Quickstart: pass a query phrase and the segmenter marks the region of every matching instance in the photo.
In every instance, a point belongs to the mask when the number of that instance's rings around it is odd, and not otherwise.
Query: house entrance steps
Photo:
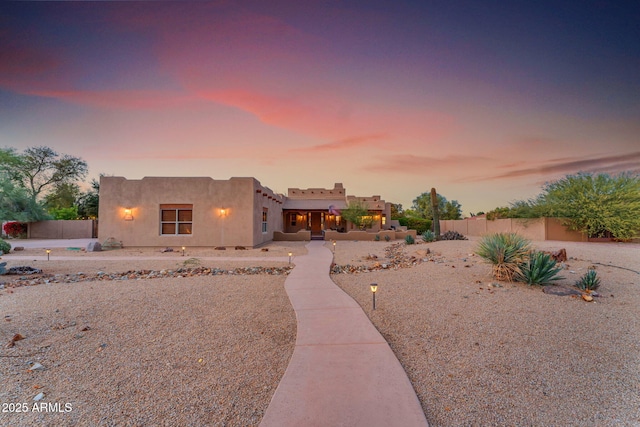
[[[284,375],[261,422],[261,427],[308,426],[367,426],[428,426],[427,420],[408,377],[387,343],[371,323],[357,303],[332,282],[329,276],[332,254],[320,241],[312,241],[307,245],[308,255],[295,257],[295,267],[286,279],[285,287],[297,316],[297,337],[294,352]]]

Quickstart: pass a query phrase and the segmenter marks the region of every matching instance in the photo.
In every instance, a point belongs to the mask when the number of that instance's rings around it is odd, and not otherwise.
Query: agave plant
[[[435,241],[436,237],[434,232],[430,230],[426,230],[422,235],[422,240],[425,242],[431,242]]]
[[[562,271],[562,267],[556,267],[556,262],[549,254],[542,252],[532,252],[527,260],[519,266],[519,270],[515,275],[515,280],[526,283],[529,285],[546,285],[550,284],[554,281],[563,279],[557,275]]]
[[[480,241],[475,253],[493,265],[493,275],[497,280],[506,281],[512,281],[514,276],[519,270],[519,266],[525,259],[530,250],[530,241],[527,239],[515,233],[499,233],[484,236]]]
[[[597,277],[597,273],[594,269],[590,269],[576,282],[576,286],[580,289],[584,291],[590,291],[595,290],[599,287],[600,283],[600,279]]]

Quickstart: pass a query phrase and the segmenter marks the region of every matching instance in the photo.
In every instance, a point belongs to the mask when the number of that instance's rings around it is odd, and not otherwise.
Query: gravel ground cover
[[[432,426],[485,425],[640,425],[640,326],[637,311],[640,301],[640,275],[627,269],[640,271],[640,245],[560,242],[534,242],[538,248],[550,251],[565,247],[570,258],[557,288],[569,287],[592,265],[602,279],[600,295],[590,304],[577,297],[545,294],[539,287],[493,281],[490,267],[473,254],[476,240],[393,246],[386,242],[338,242],[334,261],[342,273],[331,275],[335,282],[357,300],[389,343],[407,371]],[[0,425],[24,426],[39,425],[257,425],[286,368],[295,343],[295,316],[283,287],[285,275],[208,276],[54,283],[0,289],[0,374],[0,401],[14,411],[0,413]],[[9,267],[27,264],[44,270],[44,274],[87,275],[147,269],[159,271],[191,266],[230,269],[238,267],[287,267],[287,263],[270,261],[267,257],[306,254],[304,243],[281,242],[267,246],[270,251],[193,249],[185,254],[164,253],[166,260],[136,260],[136,256],[159,255],[159,249],[133,248],[97,253],[75,251],[78,261],[19,261],[3,256]],[[263,254],[265,261],[210,261],[197,258],[212,256],[259,256]],[[377,310],[371,310],[370,282],[378,282]],[[16,413],[16,404],[27,403],[28,413]],[[100,259],[117,254],[123,261]],[[41,392],[45,396],[39,403],[32,400]],[[34,403],[47,405],[36,413]],[[11,341],[19,333],[23,340]]]
[[[527,426],[531,425],[594,426],[640,426],[640,275],[624,268],[640,271],[640,245],[561,242],[534,242],[534,246],[543,250],[566,248],[569,259],[565,264],[564,278],[555,287],[573,287],[574,282],[591,266],[595,266],[602,282],[596,302],[587,303],[578,296],[560,296],[544,293],[541,287],[493,281],[490,266],[473,254],[478,241],[446,241],[403,246],[405,260],[414,257],[413,266],[381,269],[375,265],[389,262],[385,255],[386,242],[338,242],[334,261],[338,265],[368,265],[370,272],[332,274],[333,280],[357,301],[390,344],[412,381],[431,426]],[[377,309],[372,311],[372,296],[368,285],[373,282],[378,282]]]
[[[8,281],[16,279],[11,276],[0,276],[0,282],[6,282],[0,293],[0,376],[2,380],[0,387],[0,425],[15,426],[204,426],[245,426],[258,424],[287,366],[294,347],[296,328],[295,316],[283,287],[286,275],[257,274],[92,281],[85,280],[14,287]],[[11,261],[11,254],[3,257],[9,266],[26,264],[43,269],[44,274],[76,275],[81,272],[89,276],[100,271],[108,274],[138,269],[161,270],[197,265],[226,269],[257,266],[284,267],[287,263],[199,261],[192,256],[204,254],[207,250],[157,261],[136,261],[137,248],[88,254],[78,253],[76,261]],[[101,255],[118,253],[123,261],[99,260]],[[276,246],[267,253],[272,256],[288,249]],[[259,251],[227,251],[227,255]],[[41,393],[45,396],[39,401],[33,400]],[[25,339],[13,340],[18,334]]]

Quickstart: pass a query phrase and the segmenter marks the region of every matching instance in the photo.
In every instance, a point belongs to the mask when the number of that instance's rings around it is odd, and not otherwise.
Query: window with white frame
[[[192,235],[192,219],[193,205],[174,205],[164,204],[160,206],[160,217],[161,221],[160,230],[161,235]]]
[[[268,210],[267,208],[263,208],[262,217],[262,233],[267,233],[267,224]]]

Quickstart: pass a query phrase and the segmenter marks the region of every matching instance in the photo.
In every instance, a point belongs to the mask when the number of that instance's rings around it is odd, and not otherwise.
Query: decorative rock
[[[213,249],[217,250],[226,250],[226,247],[222,246],[218,246]]]
[[[235,250],[246,250],[247,248],[243,246],[235,246]]]
[[[42,392],[40,393],[33,398],[34,401],[39,401],[43,399],[44,397],[44,393]]]
[[[87,245],[86,250],[88,252],[98,252],[102,251],[102,245],[98,242],[91,242]]]
[[[42,270],[28,266],[18,266],[16,267],[12,267],[8,270],[6,274],[12,275],[31,274],[41,274]]]
[[[587,302],[589,302],[593,301],[593,297],[589,295],[583,294],[582,297],[583,300]]]
[[[21,246],[17,246],[12,249],[15,251],[23,251],[24,249],[25,248]]]
[[[45,369],[43,365],[37,362],[36,362],[27,370],[32,371],[36,371],[43,370]]]

